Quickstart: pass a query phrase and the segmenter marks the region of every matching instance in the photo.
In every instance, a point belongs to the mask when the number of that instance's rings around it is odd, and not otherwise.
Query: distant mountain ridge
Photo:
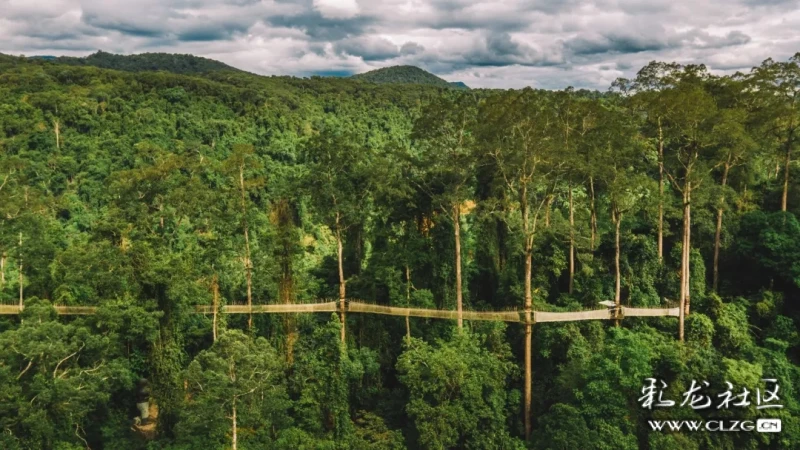
[[[242,72],[240,70],[218,61],[202,57],[185,54],[151,53],[146,53],[131,55],[120,55],[99,51],[85,57],[70,57],[64,56],[56,57],[48,56],[32,57],[52,61],[60,64],[92,66],[108,69],[120,70],[132,72],[151,71],[166,71],[179,74],[200,74],[219,71],[231,71]]]
[[[163,71],[185,75],[197,75],[223,71],[245,73],[246,72],[218,61],[202,57],[187,54],[149,53],[126,55],[114,54],[102,51],[98,51],[85,57],[38,55],[30,56],[26,59],[36,59],[58,64],[78,66],[91,66],[100,68],[132,72],[155,71]],[[471,89],[464,83],[459,81],[449,82],[416,66],[402,65],[382,68],[347,77],[356,80],[377,83],[419,84],[454,89]],[[10,63],[17,58],[10,55],[3,55]]]
[[[405,66],[393,66],[374,70],[360,74],[353,75],[351,78],[376,83],[404,83],[432,85],[445,88],[466,89],[470,88],[462,82],[449,82],[433,74],[415,66],[403,65]]]

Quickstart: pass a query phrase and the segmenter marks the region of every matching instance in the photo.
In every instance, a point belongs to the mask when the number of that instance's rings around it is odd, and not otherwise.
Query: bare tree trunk
[[[687,216],[686,221],[686,228],[685,232],[686,236],[686,250],[685,273],[686,271],[685,280],[686,287],[685,288],[686,298],[685,303],[686,313],[687,317],[690,313],[691,291],[691,283],[690,285],[691,274],[690,270],[691,256],[691,182],[687,182],[687,205],[686,212]]]
[[[23,260],[21,251],[22,247],[22,234],[20,231],[19,236],[19,263],[18,272],[19,294],[19,307],[20,311],[22,310],[24,305],[23,301],[24,297],[23,292]]]
[[[660,264],[663,260],[663,233],[664,211],[663,199],[664,195],[664,177],[663,132],[661,124],[661,117],[658,120],[658,154],[659,176],[659,190],[658,213],[658,235],[657,239],[658,257]]]
[[[594,252],[597,233],[597,218],[595,200],[595,194],[593,177],[590,176],[590,180],[591,206],[591,248],[592,252]]]
[[[410,268],[408,264],[405,265],[406,280],[407,302],[407,306],[410,307],[411,287],[412,286]],[[407,337],[409,338],[411,337],[410,328],[410,322],[409,317],[407,314],[405,318],[406,325]]]
[[[683,333],[683,320],[689,313],[690,291],[690,248],[691,244],[690,239],[691,213],[690,207],[691,195],[691,182],[687,182],[684,188],[684,209],[683,232],[681,275],[680,281],[681,285],[680,306],[681,315],[680,328],[681,340]]]
[[[532,342],[532,293],[531,286],[532,264],[532,249],[526,236],[525,277],[525,378],[524,401],[524,412],[525,440],[530,440],[532,428]]]
[[[412,287],[411,278],[410,267],[408,263],[406,263],[405,267],[406,283],[407,305],[410,306],[411,288]]]
[[[725,197],[724,190],[727,183],[727,179],[730,167],[730,155],[726,164],[725,164],[721,183],[723,190],[720,200],[720,205],[717,211],[717,218],[715,236],[715,240],[713,264],[713,291],[718,293],[719,275],[719,258],[721,234],[723,219]]]
[[[552,199],[552,196],[548,196],[547,201],[546,199],[545,218],[545,227],[548,228],[550,227],[550,207]]]
[[[56,140],[57,149],[60,149],[60,124],[58,120],[54,120],[54,129]]]
[[[787,144],[784,169],[784,177],[782,199],[781,207],[781,211],[786,212],[787,210],[788,197],[789,181],[789,177],[791,158],[791,145],[792,141],[791,134]]]
[[[574,273],[575,269],[574,252],[574,217],[573,198],[572,187],[570,183],[568,195],[569,203],[569,212],[570,234],[569,263],[569,276],[568,293],[573,294]]]
[[[218,275],[215,273],[212,280],[213,306],[212,330],[213,342],[216,342],[218,333],[217,332],[218,317],[219,303],[219,292]]]
[[[615,210],[613,219],[615,223],[615,304],[618,309],[621,303],[621,283],[620,260],[620,255],[621,251],[620,246],[620,226],[622,218],[622,213]]]
[[[526,441],[530,441],[532,430],[532,357],[532,333],[531,312],[526,310],[525,339],[525,401],[524,410],[525,418],[524,422],[525,428],[525,437]]]
[[[680,289],[679,308],[679,337],[680,341],[684,341],[684,324],[686,309],[686,303],[687,295],[686,291],[687,285],[686,280],[688,272],[686,263],[688,259],[688,255],[687,236],[686,232],[689,226],[689,215],[688,184],[684,187],[683,200],[683,231],[681,263]]]
[[[234,394],[232,404],[232,417],[231,415],[232,423],[232,450],[237,450],[238,441],[237,436],[237,416],[236,401],[236,397]]]
[[[684,328],[685,312],[681,302],[679,302],[679,341],[682,342],[684,341]]]
[[[455,255],[456,281],[457,320],[459,329],[463,328],[463,315],[462,288],[461,253],[460,224],[460,205],[456,204],[453,209],[454,219]]]
[[[338,266],[339,284],[339,303],[341,326],[341,341],[343,345],[345,343],[346,331],[345,299],[346,297],[346,282],[344,277],[343,264],[343,246],[341,232],[338,226],[339,220],[339,215],[337,212],[337,228],[336,232],[337,244]]]
[[[248,329],[252,329],[252,322],[253,318],[252,311],[252,266],[250,250],[249,235],[249,231],[247,219],[247,212],[245,192],[243,173],[244,164],[242,163],[239,168],[239,175],[243,220],[243,224],[245,243],[245,264],[247,288],[247,302],[249,314],[248,319]]]
[[[0,257],[0,289],[1,291],[4,287],[6,281],[5,276],[5,264],[7,257],[7,255],[4,251]]]
[[[525,315],[525,376],[524,399],[524,419],[525,437],[526,441],[530,440],[532,428],[532,322],[532,266],[533,232],[535,229],[531,231],[527,193],[527,185],[523,185],[520,198],[521,209],[523,224],[523,232],[525,240],[525,277],[524,281],[525,297],[524,303]],[[548,204],[550,200],[545,200]]]

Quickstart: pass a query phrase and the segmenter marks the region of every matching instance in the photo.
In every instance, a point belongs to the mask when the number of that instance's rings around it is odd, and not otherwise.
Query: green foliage
[[[104,416],[104,406],[119,392],[132,387],[134,376],[125,357],[116,350],[114,339],[78,322],[66,324],[57,321],[55,312],[49,302],[31,299],[18,328],[0,334],[0,399],[0,425],[8,445],[23,448],[77,448],[85,446],[86,439],[95,439],[86,432],[95,428],[96,415]]]
[[[790,283],[800,288],[800,223],[793,215],[779,212],[769,213],[758,211],[742,216],[738,234],[734,240],[732,252],[735,257],[735,268],[740,270],[747,266],[747,271],[743,271],[744,277],[738,281],[743,288],[751,289],[763,286],[776,278],[783,283]]]
[[[186,385],[186,406],[181,409],[181,419],[177,426],[177,439],[196,446],[211,445],[223,447],[229,443],[233,432],[231,428],[232,416],[236,414],[237,434],[243,448],[265,448],[247,442],[251,440],[263,444],[277,438],[279,430],[287,428],[291,424],[286,414],[290,405],[283,376],[282,363],[277,354],[263,337],[254,339],[237,330],[229,330],[222,334],[210,349],[202,351],[189,365],[185,373]]]
[[[398,360],[397,366],[399,377],[409,391],[408,413],[418,434],[418,445],[422,448],[516,448],[522,446],[510,434],[506,424],[508,395],[503,386],[513,367],[502,354],[495,354],[482,347],[478,337],[466,332],[459,332],[448,342],[438,342],[435,346],[414,338],[408,343],[405,351]]]

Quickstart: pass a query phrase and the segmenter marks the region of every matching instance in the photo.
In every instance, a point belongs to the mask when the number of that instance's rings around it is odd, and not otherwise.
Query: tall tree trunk
[[[252,322],[253,318],[252,311],[252,266],[250,250],[249,235],[249,231],[247,219],[247,211],[243,172],[244,163],[241,163],[239,169],[239,175],[243,220],[243,224],[245,243],[245,265],[247,289],[247,304],[249,313],[248,320],[248,329],[252,329]]]
[[[19,294],[19,306],[20,312],[23,308],[23,301],[24,297],[23,292],[23,261],[21,249],[22,249],[22,234],[20,231],[19,236],[19,257],[18,272]]]
[[[453,214],[455,245],[456,286],[457,320],[459,329],[463,328],[463,319],[462,286],[461,250],[460,227],[460,205],[456,204],[453,209]]]
[[[532,314],[530,310],[526,310],[525,337],[525,372],[524,413],[525,438],[528,442],[531,438],[532,426],[532,340]]]
[[[231,415],[232,423],[232,450],[237,450],[238,441],[237,436],[237,414],[236,401],[236,397],[234,394],[232,402],[232,417]]]
[[[337,227],[336,232],[338,263],[339,287],[339,305],[341,325],[341,330],[340,335],[342,344],[344,344],[346,336],[346,313],[345,315],[346,282],[344,277],[343,262],[343,251],[342,232],[340,226],[340,216],[337,211],[336,218],[336,223]]]
[[[57,149],[60,149],[60,124],[58,120],[54,120],[54,133],[55,133]]]
[[[683,225],[682,248],[681,262],[680,283],[679,312],[679,337],[680,341],[684,341],[684,325],[686,309],[686,301],[687,295],[686,290],[687,286],[686,279],[688,274],[686,264],[688,257],[687,235],[686,232],[688,228],[689,215],[688,184],[684,186],[683,199]]]
[[[212,280],[213,307],[212,330],[213,342],[216,342],[218,334],[217,331],[218,320],[219,300],[219,292],[218,275],[215,273]]]
[[[410,308],[411,288],[412,287],[411,278],[410,267],[408,263],[406,263],[405,266],[406,284],[407,304]]]
[[[412,288],[410,268],[408,262],[405,266],[406,282],[407,303],[407,307],[412,307],[410,302],[411,298],[411,286]],[[410,328],[410,322],[409,317],[407,314],[405,318],[406,325],[407,337],[409,338],[411,337]]]
[[[532,262],[533,234],[530,228],[529,211],[527,199],[527,186],[523,186],[521,197],[521,209],[523,221],[523,229],[525,241],[525,277],[524,281],[525,297],[524,303],[525,315],[525,376],[524,399],[524,417],[525,437],[526,441],[530,440],[532,427],[532,324]]]
[[[658,154],[659,176],[659,189],[658,212],[658,235],[657,239],[658,257],[660,264],[663,260],[663,234],[664,212],[663,197],[664,199],[664,174],[663,131],[661,123],[661,119],[659,116],[658,123]]]
[[[6,281],[5,276],[5,264],[7,257],[7,255],[4,251],[0,256],[0,291],[3,289]]]
[[[786,152],[784,166],[784,176],[781,209],[784,213],[787,211],[788,196],[791,155],[792,138],[792,134],[790,133],[788,141],[787,139]]]
[[[687,226],[685,231],[686,237],[686,250],[685,273],[686,271],[685,280],[686,288],[685,286],[686,299],[685,303],[686,313],[687,317],[690,313],[691,291],[691,274],[690,270],[691,266],[691,191],[692,189],[690,181],[687,185],[687,200],[688,202],[686,211],[687,217],[686,222]]]
[[[594,181],[592,176],[590,176],[589,183],[590,187],[591,201],[591,247],[592,254],[595,249],[595,244],[597,233],[597,222],[596,205],[595,198]]]
[[[680,306],[682,316],[680,326],[682,331],[683,325],[683,317],[689,314],[690,288],[690,284],[689,280],[690,276],[690,237],[691,215],[690,207],[691,195],[691,182],[687,182],[684,187],[683,198],[684,206],[682,250],[681,271],[681,276],[680,281],[681,285]]]
[[[570,183],[568,195],[569,205],[569,212],[570,234],[569,261],[569,276],[568,293],[573,294],[574,274],[575,269],[574,252],[574,217],[573,196],[572,187]]]
[[[719,258],[721,234],[723,219],[725,197],[724,190],[727,184],[727,179],[730,167],[731,156],[730,155],[724,167],[721,185],[723,189],[723,193],[720,199],[720,205],[717,211],[717,217],[715,235],[715,240],[713,264],[713,291],[718,293],[719,275]]]
[[[622,213],[615,209],[613,215],[615,226],[615,304],[618,309],[621,303],[621,283],[620,260],[620,255],[621,251],[620,246],[620,226],[622,218]]]
[[[531,283],[532,261],[532,252],[526,242],[525,271],[525,377],[524,400],[524,413],[525,439],[530,440],[532,428],[532,300]]]
[[[548,196],[546,201],[545,210],[545,227],[548,228],[550,227],[550,216],[551,210],[550,206],[552,201],[552,196]]]

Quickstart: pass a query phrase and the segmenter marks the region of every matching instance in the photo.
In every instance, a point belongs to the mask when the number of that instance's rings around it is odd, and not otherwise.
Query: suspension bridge
[[[679,308],[635,308],[624,306],[613,306],[600,309],[579,311],[559,312],[531,310],[532,323],[580,321],[587,320],[618,320],[627,317],[654,317],[679,316]],[[340,312],[340,302],[336,300],[323,302],[300,304],[258,304],[250,305],[233,304],[220,306],[218,310],[219,314],[270,314]],[[357,300],[345,301],[345,312],[419,318],[454,320],[458,319],[458,312],[454,310],[400,307],[373,304]],[[481,311],[463,310],[462,314],[463,320],[482,321],[498,321],[514,323],[526,323],[526,310],[490,311]],[[99,307],[95,306],[71,306],[57,305],[53,307],[59,315],[88,315],[95,314]],[[24,305],[0,305],[0,315],[16,315],[22,312]],[[195,312],[202,314],[214,314],[213,305],[195,305]]]

